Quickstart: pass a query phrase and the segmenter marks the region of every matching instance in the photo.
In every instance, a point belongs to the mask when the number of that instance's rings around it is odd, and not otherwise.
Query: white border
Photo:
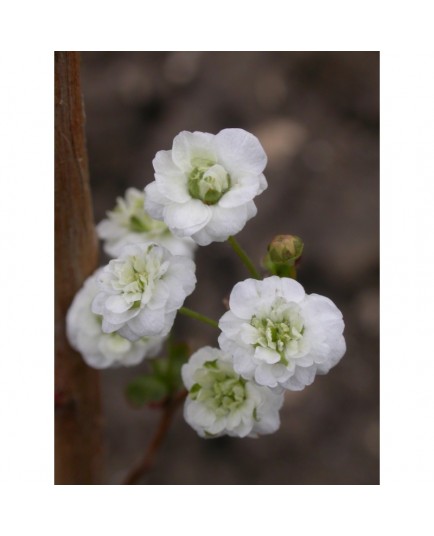
[[[0,376],[2,437],[1,482],[7,493],[2,523],[13,523],[14,532],[42,528],[47,533],[79,533],[161,530],[165,533],[203,530],[211,534],[241,530],[302,532],[329,531],[340,534],[404,530],[424,533],[432,524],[428,503],[433,477],[433,361],[431,343],[433,330],[432,237],[433,127],[433,54],[428,52],[432,21],[423,2],[392,4],[381,10],[377,3],[311,2],[292,4],[273,1],[255,4],[226,2],[207,4],[200,2],[161,3],[158,7],[128,2],[92,6],[80,1],[64,7],[39,3],[9,8],[3,20],[1,110],[2,145],[0,210],[2,235],[2,342]],[[52,404],[53,346],[52,342],[53,308],[53,121],[52,50],[72,49],[95,50],[381,50],[381,200],[381,337],[381,486],[327,486],[175,487],[54,487],[52,483],[53,437]]]

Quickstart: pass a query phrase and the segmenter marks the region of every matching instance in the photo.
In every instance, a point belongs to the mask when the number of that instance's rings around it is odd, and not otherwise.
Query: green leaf
[[[131,403],[136,406],[141,406],[150,402],[157,402],[162,401],[165,397],[175,394],[183,385],[181,374],[181,368],[188,360],[190,354],[190,350],[187,344],[183,342],[177,343],[169,342],[168,349],[168,356],[158,358],[148,361],[151,369],[151,374],[139,376],[128,385],[126,392],[126,396]]]
[[[151,402],[160,402],[170,393],[166,383],[161,379],[155,376],[148,375],[144,375],[136,378],[127,386],[126,395],[129,401],[134,405],[139,407]]]
[[[166,357],[160,357],[149,361],[154,377],[155,376],[164,382],[167,378],[169,371],[169,359]]]

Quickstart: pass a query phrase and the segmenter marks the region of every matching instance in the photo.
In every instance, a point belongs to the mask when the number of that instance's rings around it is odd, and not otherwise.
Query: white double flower
[[[267,161],[266,155],[258,139],[253,135],[241,129],[224,129],[216,135],[199,132],[182,132],[174,138],[172,150],[158,152],[153,162],[155,173],[155,180],[145,188],[146,195],[145,208],[152,217],[165,223],[174,234],[180,237],[191,237],[198,245],[205,246],[214,241],[220,242],[239,232],[250,218],[256,215],[257,210],[253,199],[267,188],[267,182],[263,174]]]
[[[102,330],[102,317],[91,312],[91,304],[99,290],[97,279],[100,269],[85,281],[84,285],[76,294],[67,314],[66,320],[68,340],[73,348],[80,352],[84,360],[89,366],[99,369],[117,366],[131,366],[140,363],[144,358],[153,357],[158,354],[164,341],[164,337],[145,337],[133,342],[122,337],[117,333],[106,334]]]
[[[182,367],[182,378],[189,393],[184,406],[184,416],[186,421],[202,437],[217,437],[223,435],[242,437],[254,437],[275,432],[280,426],[279,411],[283,402],[283,395],[245,379],[234,371],[232,358],[218,349],[204,346],[190,357],[189,362]]]
[[[345,341],[343,336],[344,324],[341,313],[330,299],[316,294],[307,295],[301,285],[293,279],[272,276],[261,281],[249,279],[236,284],[231,293],[229,303],[231,309],[220,318],[219,325],[222,332],[219,338],[219,344],[222,350],[232,355],[236,372],[245,378],[255,380],[258,384],[272,387],[281,387],[291,390],[301,390],[307,385],[311,384],[317,374],[325,374],[342,358],[346,349]]]
[[[185,299],[194,289],[196,284],[195,265],[191,259],[181,256],[174,256],[165,248],[154,243],[145,243],[124,246],[118,259],[111,260],[97,278],[100,289],[93,302],[92,309],[94,313],[102,316],[102,328],[105,333],[115,332],[131,341],[135,341],[145,336],[156,336],[163,337],[168,334],[173,324],[177,311],[182,305]]]

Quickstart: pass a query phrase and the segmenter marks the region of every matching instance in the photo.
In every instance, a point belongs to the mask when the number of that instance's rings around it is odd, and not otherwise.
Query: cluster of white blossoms
[[[145,212],[144,205],[145,193],[129,187],[124,198],[118,198],[114,210],[108,212],[108,217],[97,225],[98,236],[104,241],[103,247],[106,253],[115,258],[105,267],[100,269],[86,281],[73,300],[66,318],[67,334],[71,346],[80,352],[85,362],[95,368],[137,365],[144,359],[158,354],[173,324],[177,309],[181,307],[187,295],[191,294],[196,284],[195,265],[192,259],[197,246],[192,239],[175,237],[164,223],[153,219]]]
[[[218,340],[221,350],[207,347],[196,352],[182,370],[183,381],[188,391],[184,412],[185,420],[203,437],[214,437],[225,434],[232,436],[255,437],[276,431],[280,424],[278,412],[283,403],[284,389],[297,391],[312,383],[317,374],[325,374],[342,358],[346,349],[343,333],[344,325],[340,311],[328,298],[314,294],[307,295],[301,285],[293,279],[272,276],[262,280],[248,279],[235,285],[229,300],[230,310],[221,317],[218,325],[222,332]]]
[[[224,129],[216,135],[199,132],[182,132],[174,138],[172,150],[158,152],[154,160],[155,181],[147,185],[144,193],[132,188],[127,190],[125,198],[118,198],[116,206],[97,227],[99,237],[104,240],[104,249],[113,259],[89,279],[75,297],[67,316],[67,333],[72,346],[78,350],[89,365],[98,368],[120,365],[133,365],[158,353],[174,322],[177,313],[196,286],[194,251],[196,247],[224,241],[240,231],[257,212],[254,199],[268,187],[263,172],[268,159],[257,137],[241,129]],[[292,278],[273,275],[262,280],[250,279],[237,283],[230,294],[229,309],[220,319],[219,349],[207,346],[196,351],[182,368],[182,379],[187,390],[184,414],[186,421],[202,437],[234,436],[251,437],[275,432],[280,426],[279,414],[285,390],[297,391],[312,383],[317,374],[325,374],[340,361],[346,350],[342,315],[332,301],[316,294],[306,294],[302,286]],[[271,248],[266,267],[275,274],[295,275],[294,262],[301,254],[303,247],[301,240],[279,235],[276,249]]]

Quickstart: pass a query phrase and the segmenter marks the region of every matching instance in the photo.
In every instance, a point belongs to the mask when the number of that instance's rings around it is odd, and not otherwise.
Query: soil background
[[[184,421],[180,410],[153,467],[141,484],[379,484],[379,59],[378,52],[124,52],[82,52],[82,80],[87,120],[86,125],[95,219],[98,223],[130,185],[140,189],[153,180],[152,160],[158,150],[171,148],[173,137],[183,130],[216,133],[224,128],[240,127],[257,135],[270,158],[265,173],[270,187],[255,200],[259,212],[236,237],[258,264],[275,234],[293,233],[301,236],[306,244],[298,278],[308,292],[329,296],[344,313],[347,354],[327,376],[320,376],[304,391],[287,393],[281,415],[281,428],[277,433],[257,439],[200,439]],[[158,411],[149,408],[133,409],[127,402],[123,393],[129,380],[148,369],[146,361],[137,367],[107,370],[102,373],[105,484],[119,484],[130,467],[141,457],[158,421]],[[249,276],[227,244],[215,243],[199,249],[196,255],[198,286],[185,305],[217,319],[225,312],[223,298],[227,297],[235,283]],[[193,351],[206,344],[216,345],[216,331],[183,316],[175,322],[175,333],[190,344]],[[107,260],[101,251],[101,264]]]

